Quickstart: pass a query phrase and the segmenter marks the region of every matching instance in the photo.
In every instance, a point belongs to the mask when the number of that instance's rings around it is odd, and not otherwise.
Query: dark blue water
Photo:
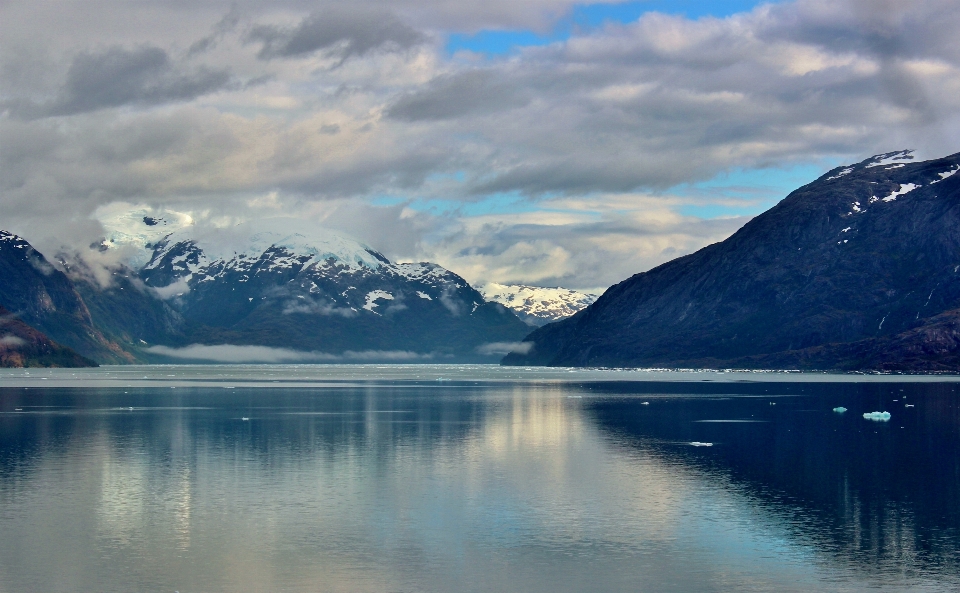
[[[632,382],[616,374],[501,371],[493,367],[330,368],[310,367],[140,367],[71,373],[64,370],[0,375],[0,591],[863,591],[947,591],[960,586],[960,383],[887,377],[759,376],[690,380],[690,375],[659,375]],[[866,420],[863,412],[890,411],[890,421]]]

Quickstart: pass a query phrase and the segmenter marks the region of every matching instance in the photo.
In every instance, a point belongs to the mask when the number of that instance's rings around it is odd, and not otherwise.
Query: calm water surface
[[[92,370],[0,371],[0,592],[116,591],[243,592],[291,591],[428,592],[471,591],[960,591],[960,383],[953,377],[537,370],[441,366],[280,366],[116,367]],[[863,419],[871,411],[890,411],[888,422]]]

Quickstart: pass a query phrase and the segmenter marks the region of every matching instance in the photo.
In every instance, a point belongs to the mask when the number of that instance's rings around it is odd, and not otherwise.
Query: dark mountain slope
[[[89,367],[98,366],[94,362],[78,354],[72,350],[56,343],[40,332],[32,328],[15,317],[0,305],[0,367]]]
[[[349,237],[310,225],[274,221],[253,223],[212,238],[194,239],[188,230],[165,237],[154,245],[152,257],[138,273],[147,288],[164,296],[183,321],[181,334],[168,336],[163,345],[218,344],[269,346],[338,355],[352,352],[430,355],[439,360],[490,361],[499,343],[517,342],[530,330],[512,311],[497,303],[488,302],[465,279],[433,263],[393,263],[379,253]]]
[[[146,362],[140,348],[152,344],[174,342],[183,337],[185,321],[168,303],[158,297],[145,285],[136,272],[125,266],[114,268],[110,284],[102,287],[80,257],[57,256],[68,276],[88,308],[93,324],[110,339],[120,344],[141,362]]]
[[[133,359],[115,343],[109,340],[94,326],[88,308],[70,280],[63,272],[55,268],[24,239],[5,231],[0,231],[0,305],[14,313],[27,324],[59,343],[72,349],[88,358],[102,362],[127,362]]]
[[[837,168],[814,182],[795,191],[726,240],[633,277],[609,289],[596,303],[569,319],[543,327],[525,339],[534,344],[528,354],[509,354],[503,364],[630,366],[754,366],[828,368],[870,368],[896,364],[895,345],[923,350],[923,333],[904,334],[925,325],[947,323],[933,317],[960,307],[960,174],[960,155],[914,164],[907,152],[883,154],[853,166]]]

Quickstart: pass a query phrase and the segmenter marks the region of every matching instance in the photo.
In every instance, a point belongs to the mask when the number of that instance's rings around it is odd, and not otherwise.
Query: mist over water
[[[437,365],[401,367],[121,367],[86,371],[4,371],[0,386],[0,591],[383,591],[941,591],[960,585],[960,396],[953,378],[858,377],[755,375],[646,375],[577,373]],[[888,423],[863,419],[863,412],[891,411]]]

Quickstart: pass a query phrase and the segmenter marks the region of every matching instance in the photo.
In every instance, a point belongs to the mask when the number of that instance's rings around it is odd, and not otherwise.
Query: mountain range
[[[489,284],[476,289],[460,276],[433,263],[397,263],[349,236],[292,219],[266,219],[225,228],[200,230],[190,222],[130,210],[105,225],[109,233],[92,248],[115,256],[107,278],[77,254],[59,253],[53,263],[18,235],[0,231],[0,346],[0,364],[49,366],[172,361],[382,361],[495,362],[510,365],[936,371],[956,371],[960,362],[960,174],[960,154],[916,163],[910,151],[898,151],[837,168],[795,191],[725,240],[622,281],[598,297],[565,289]]]
[[[486,300],[499,303],[513,310],[523,320],[533,326],[539,326],[571,316],[591,304],[597,299],[596,295],[559,287],[553,288],[522,285],[507,285],[495,283],[489,283],[477,288]]]
[[[81,258],[59,253],[56,267],[22,238],[6,232],[0,235],[0,302],[27,324],[83,356],[102,363],[185,361],[418,361],[494,362],[531,330],[511,309],[487,300],[463,278],[433,263],[395,263],[351,237],[293,219],[269,219],[222,229],[203,230],[146,215],[131,217],[127,212],[125,224],[94,247],[102,251],[125,250],[127,263],[113,266],[107,282],[92,271]]]
[[[914,163],[911,151],[897,151],[834,169],[811,183],[795,190],[773,208],[754,218],[728,239],[634,276],[608,289],[596,302],[571,317],[539,328],[525,339],[525,346],[503,358],[503,365],[642,367],[712,367],[930,371],[956,371],[960,362],[960,174],[960,154]]]

